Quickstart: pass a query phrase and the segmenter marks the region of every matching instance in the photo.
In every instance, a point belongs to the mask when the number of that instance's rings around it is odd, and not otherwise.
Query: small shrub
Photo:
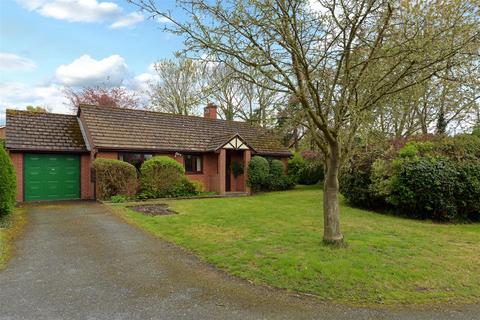
[[[16,202],[16,177],[14,167],[12,162],[9,156],[3,146],[0,146],[0,211],[0,216],[8,214],[12,212],[15,206]]]
[[[135,167],[129,163],[118,160],[107,159],[101,158],[97,158],[93,163],[93,168],[95,169],[98,192],[98,198],[104,200],[109,199],[113,196],[120,195],[124,195],[129,197],[135,194],[137,186],[137,172]]]
[[[172,158],[165,156],[156,156],[149,159],[144,162],[141,167],[141,197],[148,198],[160,198],[168,196],[173,191],[171,190],[181,183],[184,176],[184,169],[182,165]]]
[[[116,195],[111,197],[110,201],[114,203],[123,203],[127,201],[128,199],[129,198],[123,195]]]
[[[296,183],[298,183],[300,178],[300,174],[305,167],[306,167],[306,163],[304,159],[301,155],[300,153],[295,153],[291,159],[289,159],[287,168],[288,174],[295,182]]]
[[[247,183],[254,193],[259,191],[268,189],[269,183],[269,176],[270,178],[269,169],[269,165],[268,161],[264,158],[260,156],[254,156],[250,161],[248,165],[247,178]]]
[[[205,190],[203,183],[199,181],[193,180],[191,180],[191,182],[194,187],[195,191],[197,194],[200,193],[204,192]]]
[[[299,173],[299,177],[298,184],[311,185],[316,184],[324,180],[324,169],[321,154],[317,152],[313,151],[302,151],[302,156],[305,160],[305,166]]]
[[[294,177],[287,175],[285,171],[285,167],[283,162],[279,160],[272,160],[270,164],[270,170],[269,189],[274,191],[291,189],[295,186],[295,182]]]
[[[167,192],[166,197],[183,197],[194,196],[198,194],[194,183],[186,178],[187,177],[183,177],[182,179]]]

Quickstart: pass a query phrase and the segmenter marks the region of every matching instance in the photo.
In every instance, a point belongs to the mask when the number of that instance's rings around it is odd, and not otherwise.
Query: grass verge
[[[322,245],[323,218],[322,213],[322,192],[319,188],[303,187],[290,191],[261,194],[251,197],[164,201],[179,215],[150,217],[126,208],[126,204],[108,204],[130,222],[157,236],[187,248],[208,262],[236,276],[261,284],[314,295],[322,299],[357,305],[383,304],[388,305],[429,305],[451,303],[478,303],[480,299],[480,224],[462,225],[449,225],[404,219],[349,207],[342,202],[341,207],[342,228],[348,243],[346,248],[335,249]]]
[[[21,233],[26,222],[25,212],[25,208],[16,208],[13,213],[6,216],[0,217],[0,270],[6,267],[7,262],[11,256],[12,250],[12,242],[15,237]]]

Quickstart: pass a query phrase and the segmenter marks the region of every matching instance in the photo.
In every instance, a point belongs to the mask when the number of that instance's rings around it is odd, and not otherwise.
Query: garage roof
[[[6,146],[8,150],[27,151],[64,152],[88,152],[83,138],[79,123],[76,116],[71,115],[14,110],[6,110]]]

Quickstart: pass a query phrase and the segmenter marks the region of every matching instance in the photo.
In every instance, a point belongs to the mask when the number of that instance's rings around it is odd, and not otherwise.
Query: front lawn
[[[348,248],[336,249],[322,246],[322,191],[315,187],[302,187],[291,191],[262,194],[250,197],[191,200],[171,200],[167,202],[179,215],[150,217],[127,209],[124,204],[110,204],[114,210],[120,213],[129,221],[160,237],[176,243],[189,249],[210,263],[232,274],[256,283],[312,294],[324,299],[356,304],[412,304],[471,303],[480,301],[480,224],[468,225],[445,225],[404,219],[370,212],[342,205],[342,227],[348,243]]]
[[[0,216],[0,271],[4,268],[11,255],[11,243],[15,236],[19,234],[23,228],[26,222],[23,208],[16,208],[13,213],[6,216]]]

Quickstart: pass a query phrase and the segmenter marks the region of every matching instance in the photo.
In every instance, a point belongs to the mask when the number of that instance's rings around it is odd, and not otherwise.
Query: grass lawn
[[[129,221],[160,237],[176,243],[192,251],[208,262],[232,274],[256,283],[312,294],[324,299],[353,304],[418,304],[471,303],[480,301],[480,224],[466,225],[445,225],[404,219],[370,212],[341,205],[341,220],[348,247],[339,249],[322,246],[323,217],[322,212],[322,191],[317,187],[301,187],[292,191],[263,194],[250,197],[194,200],[172,200],[167,203],[180,215],[150,217],[127,209],[124,204],[110,204],[113,208]]]
[[[16,208],[14,212],[6,216],[0,217],[0,271],[4,268],[11,254],[11,242],[16,235],[20,233],[24,226],[26,221],[24,214],[24,209],[20,208]]]

